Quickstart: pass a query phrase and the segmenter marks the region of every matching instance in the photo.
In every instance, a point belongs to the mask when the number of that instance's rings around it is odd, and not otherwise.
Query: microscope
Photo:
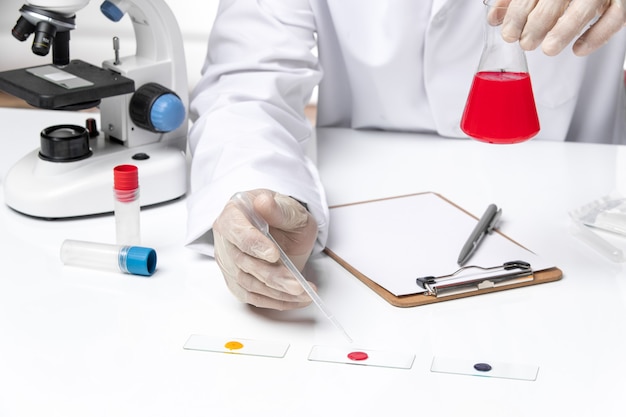
[[[145,206],[174,200],[184,195],[187,189],[187,163],[186,156],[188,85],[182,37],[175,17],[164,0],[105,0],[100,7],[101,12],[112,21],[119,22],[126,14],[131,18],[136,44],[136,55],[119,57],[119,38],[113,38],[113,59],[105,60],[100,67],[80,60],[70,60],[70,31],[75,28],[76,13],[88,4],[90,0],[31,0],[22,6],[19,19],[11,32],[16,39],[24,42],[33,33],[32,52],[43,57],[52,51],[52,64],[0,72],[0,89],[24,100],[32,106],[43,109],[66,110],[79,110],[99,107],[100,129],[87,112],[85,126],[62,124],[46,127],[41,131],[39,148],[26,155],[9,170],[4,181],[5,203],[15,211],[31,216],[48,219],[78,217],[111,212],[114,208],[113,195],[113,167],[129,163],[138,167],[141,205]]]

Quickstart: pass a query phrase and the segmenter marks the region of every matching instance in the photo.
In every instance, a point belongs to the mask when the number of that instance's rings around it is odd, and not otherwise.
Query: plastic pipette
[[[351,343],[352,340],[345,330],[330,312],[314,289],[310,285],[273,237],[270,233],[268,223],[258,215],[254,209],[253,203],[247,194],[243,193],[238,193],[233,196],[232,200],[244,213],[252,224],[277,246],[280,256],[280,260],[296,279],[311,298],[313,302],[333,324]]]

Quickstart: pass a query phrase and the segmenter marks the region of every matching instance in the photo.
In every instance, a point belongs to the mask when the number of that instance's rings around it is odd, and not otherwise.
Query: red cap
[[[114,189],[119,190],[133,190],[138,188],[138,168],[133,165],[119,165],[114,168]]]

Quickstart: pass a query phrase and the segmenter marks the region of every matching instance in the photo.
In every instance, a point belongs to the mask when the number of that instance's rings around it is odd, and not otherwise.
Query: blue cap
[[[100,7],[101,12],[110,20],[114,22],[119,22],[125,14],[121,9],[111,2],[107,0],[105,0]]]
[[[160,132],[169,132],[178,128],[183,122],[186,116],[185,111],[185,107],[180,98],[176,95],[172,93],[168,93],[160,96],[153,103],[150,113],[150,120],[155,129]]]
[[[128,273],[137,275],[150,276],[155,272],[157,260],[157,255],[155,249],[136,246],[131,246],[127,248],[124,265],[124,268]]]

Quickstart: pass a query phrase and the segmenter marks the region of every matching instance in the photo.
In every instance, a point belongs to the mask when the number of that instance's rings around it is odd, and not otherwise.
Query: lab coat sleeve
[[[221,2],[211,35],[202,77],[192,95],[190,111],[193,122],[189,137],[189,143],[192,156],[190,179],[190,192],[188,200],[187,246],[213,257],[212,224],[235,192],[259,188],[271,189],[305,202],[318,223],[319,233],[314,253],[324,248],[327,232],[328,209],[316,166],[304,152],[308,141],[312,140],[312,129],[304,114],[304,109],[321,77],[318,60],[312,50],[315,46],[314,18],[307,0],[266,0],[252,1],[228,0]]]

